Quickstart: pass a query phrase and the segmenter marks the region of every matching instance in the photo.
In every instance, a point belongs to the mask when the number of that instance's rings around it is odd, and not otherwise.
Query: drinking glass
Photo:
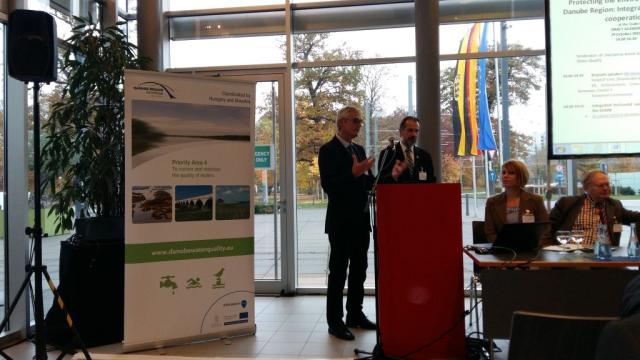
[[[568,231],[561,230],[556,232],[556,238],[558,242],[562,245],[566,245],[570,239],[571,237],[571,233],[572,232]]]
[[[571,231],[571,241],[574,243],[578,245],[581,245],[584,240],[584,230],[582,229],[575,229]]]

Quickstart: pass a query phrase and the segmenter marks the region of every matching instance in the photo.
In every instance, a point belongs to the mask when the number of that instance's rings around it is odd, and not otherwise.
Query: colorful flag
[[[465,80],[465,105],[466,109],[465,120],[465,124],[468,130],[466,133],[466,148],[469,155],[480,155],[477,146],[478,132],[477,123],[478,125],[477,116],[477,59],[468,59],[466,67]],[[467,49],[467,53],[473,54],[478,52],[479,40],[479,30],[480,24],[476,23],[471,27]]]
[[[466,64],[465,60],[458,60],[456,66],[456,75],[454,81],[454,98],[452,102],[452,106],[453,112],[452,116],[454,135],[454,141],[455,151],[458,156],[464,156],[466,153],[465,148],[467,131],[464,120],[465,116],[465,95],[464,97],[465,91],[464,83]],[[459,49],[459,53],[465,53],[466,51],[468,41],[468,37],[466,34],[461,41]]]
[[[496,146],[491,127],[486,90],[486,59],[462,59],[457,61],[454,95],[452,102],[452,117],[454,133],[454,144],[457,156],[480,155],[480,150],[495,150]],[[486,34],[487,26],[482,27],[482,37],[480,34],[481,24],[475,23],[468,34],[462,39],[459,50],[459,54],[485,52],[487,46]]]
[[[478,69],[478,114],[479,112],[478,121],[478,150],[496,150],[497,148],[493,133],[492,125],[490,119],[487,94],[486,89],[486,57],[479,60]],[[480,43],[479,52],[487,52],[487,23],[483,27]]]

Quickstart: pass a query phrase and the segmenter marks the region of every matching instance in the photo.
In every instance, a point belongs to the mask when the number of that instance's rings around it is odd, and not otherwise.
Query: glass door
[[[279,119],[282,112],[279,106],[280,86],[282,82],[276,80],[256,81],[255,134],[254,138],[256,150],[254,231],[255,235],[254,246],[254,266],[256,285],[256,291],[273,292],[279,292],[285,289],[283,278],[282,246],[284,215],[286,211],[286,205],[281,178],[282,158],[280,154],[282,150]]]
[[[287,230],[287,219],[288,209],[291,204],[287,203],[286,179],[292,175],[287,172],[285,151],[284,100],[284,73],[268,74],[250,74],[235,71],[231,72],[216,72],[215,76],[223,80],[256,82],[254,138],[256,151],[255,162],[254,212],[254,262],[256,293],[272,294],[290,291],[288,269],[286,258]]]

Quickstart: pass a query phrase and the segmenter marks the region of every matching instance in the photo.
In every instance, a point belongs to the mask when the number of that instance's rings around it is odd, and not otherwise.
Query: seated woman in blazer
[[[548,215],[542,197],[528,192],[524,188],[528,181],[529,175],[527,167],[523,162],[516,160],[509,160],[502,165],[501,181],[505,191],[488,199],[487,200],[485,210],[485,233],[487,238],[490,242],[494,242],[498,233],[504,224],[509,223],[522,223],[523,215],[528,213],[534,216],[533,221],[537,222],[548,221]],[[550,241],[548,235],[544,235],[541,241],[541,245],[545,245]]]

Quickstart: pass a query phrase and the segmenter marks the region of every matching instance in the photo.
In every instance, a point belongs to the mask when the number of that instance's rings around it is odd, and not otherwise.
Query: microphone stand
[[[372,203],[374,203],[375,199],[375,191],[382,173],[382,170],[386,168],[385,163],[386,159],[391,151],[392,150],[394,157],[396,152],[395,144],[392,139],[388,140],[391,142],[386,148],[381,161],[382,167],[378,171],[378,173],[374,180],[372,188],[369,192],[367,202],[363,210],[365,213],[369,207],[370,208]],[[375,205],[371,210],[370,214],[375,214]],[[375,216],[373,222],[375,227]],[[391,161],[390,165],[394,163]],[[376,236],[374,231],[374,238]]]
[[[386,150],[383,155],[381,163],[382,165],[381,169],[378,170],[378,173],[376,177],[372,186],[372,190],[370,190],[374,193],[380,178],[383,171],[382,170],[386,168],[388,166],[393,164],[393,161],[388,165],[385,164],[386,159],[391,151],[391,149],[394,155],[395,155],[396,150],[395,145],[393,142],[387,146]]]
[[[385,356],[384,353],[382,344],[380,328],[380,320],[379,316],[380,312],[378,298],[378,285],[379,269],[377,233],[376,202],[376,190],[380,176],[385,165],[385,161],[391,149],[390,145],[385,152],[382,159],[382,167],[378,172],[371,189],[368,194],[368,201],[365,210],[365,212],[368,206],[370,209],[370,216],[374,219],[372,220],[373,228],[374,258],[374,284],[376,323],[376,344],[371,352],[365,351],[357,348],[353,350],[356,357],[362,354],[368,355],[368,356],[356,359],[378,359],[383,360],[388,359],[393,360],[394,358]],[[393,145],[393,152],[395,155],[395,145]]]

